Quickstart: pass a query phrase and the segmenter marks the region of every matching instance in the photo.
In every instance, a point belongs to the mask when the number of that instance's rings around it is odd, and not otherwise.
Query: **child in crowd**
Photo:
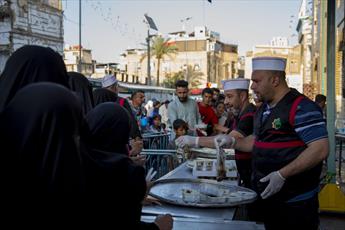
[[[225,109],[225,105],[224,102],[218,102],[216,105],[216,114],[218,118],[218,124],[222,126],[225,126],[225,122],[226,122],[228,115]]]
[[[169,149],[176,150],[177,146],[176,148],[175,140],[179,137],[184,135],[188,135],[188,125],[184,120],[180,119],[176,119],[173,123],[173,127],[175,135],[175,139],[171,140],[168,145],[167,149]],[[181,163],[182,163],[181,158],[182,157],[178,157],[178,152],[177,155],[174,155],[173,158],[168,160],[168,164],[169,170],[171,170]]]
[[[162,131],[161,132],[167,133],[166,124],[162,123],[161,124],[161,129]]]
[[[155,133],[159,133],[163,131],[161,127],[161,116],[159,114],[155,114],[152,118],[152,125],[150,127],[150,132]]]
[[[175,139],[169,142],[168,147],[168,149],[176,149],[175,140],[179,137],[185,135],[187,135],[188,129],[188,125],[184,120],[180,119],[176,119],[173,123],[173,127],[175,134]]]

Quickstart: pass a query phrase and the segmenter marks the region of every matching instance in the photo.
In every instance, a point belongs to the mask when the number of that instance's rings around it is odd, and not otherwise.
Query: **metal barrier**
[[[143,149],[141,153],[142,155],[146,155],[146,169],[149,170],[152,166],[157,172],[157,173],[154,179],[157,179],[168,173],[179,165],[179,162],[177,158],[176,151],[177,150],[171,150],[151,149]]]
[[[342,163],[343,159],[342,155],[343,149],[343,147],[345,151],[345,134],[336,133],[335,136],[336,140],[336,144],[337,143],[339,144],[335,146],[338,146],[339,150],[338,151],[339,154],[338,161],[339,168],[338,169],[339,180],[341,181],[342,177],[341,178]]]
[[[143,134],[143,143],[144,149],[167,149],[168,143],[169,145],[169,140],[170,134],[168,133],[160,133],[154,134],[156,133],[151,133],[149,134]]]

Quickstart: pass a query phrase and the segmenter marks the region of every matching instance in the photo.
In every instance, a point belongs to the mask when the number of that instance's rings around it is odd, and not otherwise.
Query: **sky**
[[[145,48],[144,44],[147,33],[147,25],[143,22],[145,13],[152,17],[160,33],[164,35],[168,33],[182,30],[182,20],[191,17],[185,24],[187,31],[192,33],[194,27],[206,25],[208,29],[220,33],[220,41],[238,45],[240,55],[244,55],[256,45],[268,44],[273,37],[287,37],[290,41],[290,45],[297,44],[296,33],[297,18],[301,0],[213,0],[211,4],[206,0],[93,0],[82,0],[82,47],[92,50],[93,59],[99,62],[119,62],[119,55],[129,48]],[[79,0],[63,0],[64,20],[64,37],[66,45],[79,45]]]

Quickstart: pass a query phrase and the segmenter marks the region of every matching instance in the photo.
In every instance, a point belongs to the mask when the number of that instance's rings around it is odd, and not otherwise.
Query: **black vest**
[[[299,102],[303,99],[308,99],[303,95],[293,89],[285,95],[271,111],[270,115],[262,123],[262,117],[264,110],[264,105],[260,107],[255,116],[254,121],[254,128],[256,138],[252,154],[253,154],[253,166],[254,168],[253,179],[254,188],[259,194],[264,190],[268,183],[263,183],[259,182],[260,179],[272,172],[279,170],[291,162],[300,155],[299,154],[305,150],[307,146],[298,136],[294,129],[294,121],[295,115]],[[313,168],[291,177],[287,179],[281,191],[271,197],[274,199],[288,200],[298,195],[315,189],[319,184],[319,179],[321,171],[322,162]]]
[[[233,128],[236,129],[239,123],[240,122],[245,119],[249,117],[254,117],[256,111],[256,107],[252,104],[250,103],[238,117],[234,122],[233,124]],[[237,150],[235,150],[235,160],[251,160],[252,156],[252,153],[250,152],[244,152]],[[247,126],[246,124],[247,129],[252,124],[248,124]],[[253,125],[250,131],[253,133]],[[250,121],[253,122],[254,118]],[[246,136],[245,133],[244,136]]]

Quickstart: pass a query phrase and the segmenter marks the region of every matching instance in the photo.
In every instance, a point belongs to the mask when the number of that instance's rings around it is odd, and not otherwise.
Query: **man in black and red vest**
[[[231,109],[231,111],[235,116],[233,127],[227,133],[236,138],[243,138],[253,134],[253,119],[256,109],[256,108],[253,104],[249,102],[249,97],[248,93],[249,85],[249,79],[237,78],[239,79],[234,79],[223,81],[223,86],[224,92],[226,97],[225,102]],[[251,184],[252,162],[251,160],[252,156],[251,152],[244,152],[237,150],[235,152],[235,158],[238,172],[240,176],[239,185],[243,185],[248,188],[251,188]]]
[[[318,105],[294,89],[290,89],[287,84],[285,75],[286,59],[273,57],[259,57],[252,60],[253,68],[251,88],[263,103],[254,116],[254,135],[241,139],[235,140],[226,136],[217,136],[222,143],[234,146],[237,150],[252,151],[253,157],[253,178],[254,190],[263,198],[261,208],[266,229],[318,229],[319,222],[318,211],[318,202],[319,180],[321,172],[322,162],[328,155],[328,135],[322,112]]]
[[[319,180],[323,161],[328,155],[328,136],[327,131],[321,110],[317,104],[295,90],[288,87],[285,76],[286,59],[274,57],[257,57],[252,60],[253,67],[251,88],[263,103],[254,116],[254,135],[241,139],[236,139],[229,135],[219,135],[215,137],[215,141],[208,139],[199,139],[193,140],[188,136],[183,136],[176,140],[177,146],[193,143],[197,146],[201,145],[211,147],[216,143],[231,146],[240,151],[252,152],[253,170],[253,189],[262,197],[260,211],[263,215],[266,230],[277,229],[318,229],[319,224],[318,207],[318,200]]]

